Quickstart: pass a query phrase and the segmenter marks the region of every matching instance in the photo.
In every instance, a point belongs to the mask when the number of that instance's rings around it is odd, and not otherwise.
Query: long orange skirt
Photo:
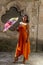
[[[27,43],[26,41],[27,37],[27,31],[26,33],[23,29],[22,32],[20,32],[18,44],[17,44],[15,56],[18,57],[21,55],[23,55],[27,61],[28,58],[29,53],[30,55],[30,41],[29,39]]]

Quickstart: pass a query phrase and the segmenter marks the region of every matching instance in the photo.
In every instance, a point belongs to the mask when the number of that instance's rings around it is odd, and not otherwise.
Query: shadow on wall
[[[0,52],[8,52],[15,51],[17,45],[18,39],[7,39],[3,38],[5,39],[0,39]],[[37,51],[39,52],[43,52],[43,40],[38,40],[37,47]],[[33,50],[36,51],[36,44],[34,43],[33,45],[32,41],[33,42],[32,38],[30,41],[31,41],[31,52],[33,52]]]
[[[39,40],[39,38],[36,43],[36,40],[32,38],[31,40],[30,38],[31,46],[31,52],[37,52],[35,51],[39,52],[43,52],[43,40]]]
[[[38,40],[38,49],[39,51],[43,51],[43,40]]]
[[[17,39],[0,39],[0,52],[4,51],[2,52],[8,52],[15,51],[15,48],[17,44]]]

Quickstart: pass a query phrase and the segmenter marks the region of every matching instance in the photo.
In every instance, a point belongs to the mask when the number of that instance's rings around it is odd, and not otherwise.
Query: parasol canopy
[[[16,17],[9,19],[4,25],[3,33],[4,32],[6,31],[17,22],[19,18],[18,17],[14,18]]]

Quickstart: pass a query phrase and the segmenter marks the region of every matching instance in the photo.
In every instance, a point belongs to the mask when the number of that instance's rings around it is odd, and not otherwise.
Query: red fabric
[[[27,41],[29,42],[26,42],[27,38],[26,25],[21,25],[23,26],[19,26],[19,38],[16,50],[16,56],[24,55],[25,59],[28,59],[28,55],[30,54],[30,40]]]

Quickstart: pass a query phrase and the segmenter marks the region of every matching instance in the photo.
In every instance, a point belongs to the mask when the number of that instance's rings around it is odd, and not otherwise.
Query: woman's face
[[[23,18],[23,22],[26,22],[27,20],[27,16],[24,16]]]

